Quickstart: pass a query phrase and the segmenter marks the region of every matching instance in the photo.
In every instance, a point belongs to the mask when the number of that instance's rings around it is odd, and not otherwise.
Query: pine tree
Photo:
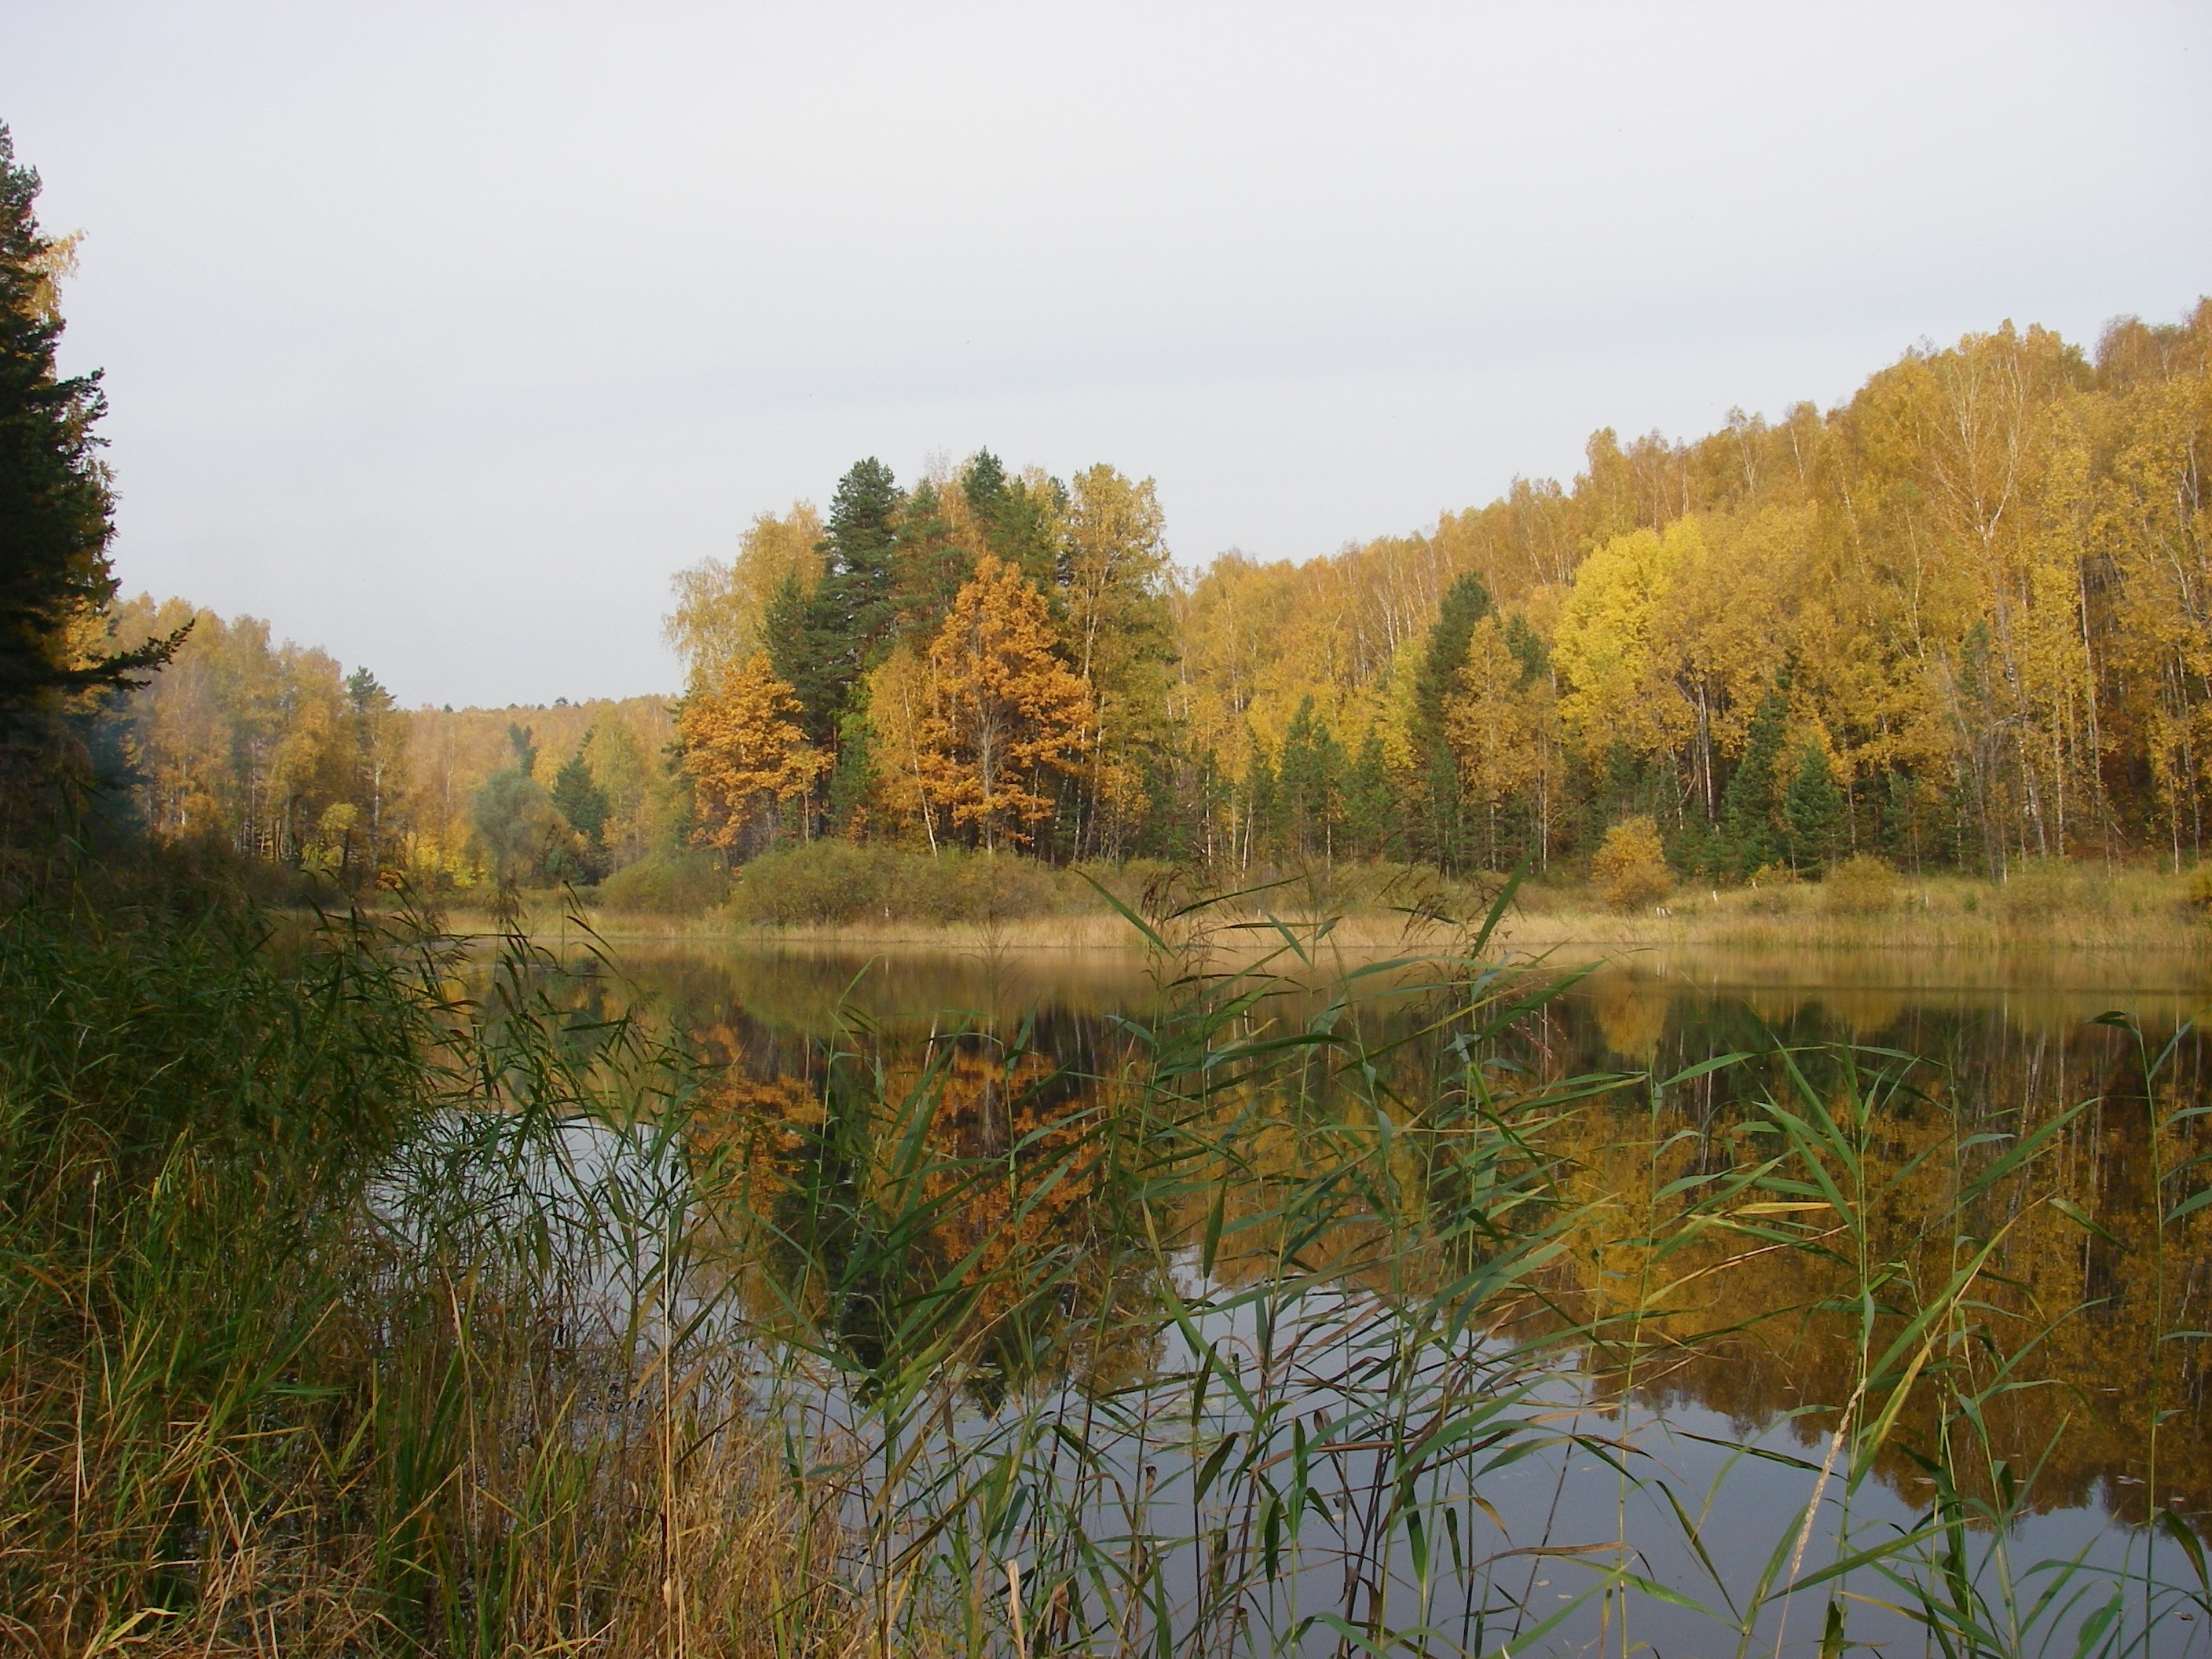
[[[894,553],[894,602],[899,633],[926,643],[937,632],[961,588],[974,575],[974,556],[957,542],[935,484],[924,480],[908,498],[896,522]]]
[[[961,476],[962,492],[982,533],[987,551],[1013,567],[1049,598],[1055,591],[1060,579],[1062,551],[1055,522],[1066,506],[1056,481],[1042,491],[1008,474],[1000,460],[986,448],[974,457]]]
[[[872,664],[878,647],[889,639],[896,619],[895,560],[903,498],[890,468],[871,456],[854,464],[841,479],[833,499],[823,539],[817,549],[825,560],[823,575],[815,592],[814,603],[822,613],[818,626],[835,650],[832,671],[841,684],[848,685]]]
[[[63,327],[56,300],[57,280],[70,268],[71,244],[43,236],[33,210],[40,185],[36,171],[16,164],[10,131],[0,122],[0,711],[21,708],[46,690],[123,682],[171,659],[190,625],[126,652],[82,659],[73,636],[80,625],[107,607],[116,589],[106,550],[113,532],[112,501],[94,428],[106,411],[99,372],[63,379],[54,357]]]
[[[1786,683],[1778,681],[1762,698],[1747,730],[1745,748],[1722,795],[1719,857],[1728,873],[1741,878],[1777,860],[1775,775],[1786,737]]]
[[[839,482],[823,538],[815,549],[822,562],[822,575],[809,591],[796,568],[787,574],[765,608],[762,629],[776,676],[791,687],[800,706],[800,725],[810,744],[835,753],[842,717],[849,711],[862,675],[877,662],[893,635],[898,614],[896,588],[898,522],[905,501],[890,469],[872,456],[854,464]]]
[[[1824,870],[1835,861],[1843,842],[1844,801],[1822,745],[1808,742],[1801,752],[1799,764],[1784,796],[1783,812],[1788,832],[1788,854],[1793,871],[1802,875]]]

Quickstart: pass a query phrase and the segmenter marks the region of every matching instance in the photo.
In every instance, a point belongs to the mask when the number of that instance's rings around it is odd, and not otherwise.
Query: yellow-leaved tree
[[[800,500],[784,516],[759,513],[742,538],[737,557],[727,562],[710,558],[677,574],[672,580],[676,607],[664,620],[664,635],[683,659],[692,686],[713,685],[726,666],[740,662],[766,644],[763,629],[767,610],[787,580],[795,580],[803,592],[811,592],[821,576],[823,523],[813,504]]]
[[[923,792],[933,804],[945,810],[954,825],[970,829],[987,851],[1029,840],[1029,828],[1054,813],[1055,801],[1042,791],[1048,773],[1068,774],[1078,769],[1094,716],[1091,690],[1057,654],[1046,599],[1015,567],[986,554],[959,592],[930,650],[931,708],[920,729],[919,761]]]
[[[1540,702],[1519,658],[1514,653],[1495,615],[1476,623],[1457,679],[1457,691],[1445,701],[1444,737],[1456,761],[1465,796],[1483,813],[1485,863],[1493,867],[1498,862],[1499,811],[1538,781],[1547,708]]]
[[[695,838],[726,850],[774,836],[781,809],[805,799],[828,766],[828,757],[808,744],[794,718],[801,710],[792,686],[775,676],[766,651],[758,651],[726,667],[714,688],[688,698],[678,723],[685,769],[694,781],[697,817]]]
[[[1663,533],[1640,528],[1596,547],[1578,569],[1558,622],[1552,653],[1570,689],[1561,701],[1561,715],[1589,754],[1601,755],[1615,744],[1643,755],[1671,753],[1692,728],[1692,715],[1677,685],[1660,671],[1654,635],[1655,615],[1674,586],[1678,573],[1702,546],[1695,524],[1678,523]]]

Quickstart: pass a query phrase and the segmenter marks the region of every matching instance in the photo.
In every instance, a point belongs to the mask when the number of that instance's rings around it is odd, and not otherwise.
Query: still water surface
[[[1526,1089],[1588,1074],[1671,1079],[1728,1053],[1753,1056],[1657,1091],[1632,1080],[1547,1119],[1555,1244],[1510,1320],[1437,1339],[1432,1361],[1401,1327],[1462,1261],[1440,1246],[1419,1285],[1355,1223],[1294,1242],[1302,1267],[1339,1268],[1334,1285],[1287,1305],[1255,1291],[1289,1247],[1260,1214],[1194,1198],[1183,1235],[1168,1240],[1173,1292],[1197,1311],[1181,1324],[1158,1317],[1161,1295],[1073,1279],[1056,1306],[1066,1330],[1017,1329],[985,1386],[963,1395],[971,1444],[1013,1422],[1080,1422],[1106,1473],[1096,1490],[1192,1511],[1186,1558],[1161,1574],[1161,1625],[1184,1643],[1242,1617],[1297,1651],[1342,1646],[1337,1618],[1418,1632],[1437,1650],[1733,1652],[1743,1638],[1718,1616],[1765,1601],[1753,1632],[1761,1650],[1815,1651],[1836,1584],[1851,1643],[1939,1651],[1878,1564],[1788,1599],[1775,1589],[1875,1539],[1929,1530],[1940,1482],[1958,1489],[1964,1557],[2020,1628],[1999,1646],[2067,1652],[2113,1596],[2110,1575],[2142,1572],[2157,1508],[2212,1532],[2212,1431],[2201,1329],[2212,1326],[2212,1210],[2159,1225],[2153,1188],[2167,1211],[2207,1182],[2200,1107],[2212,1104],[2204,1046],[2185,1030],[2146,1092],[2142,1072],[2209,998],[2199,962],[2150,958],[1765,957],[1662,951],[1600,967],[1490,1045],[1499,1077]],[[622,969],[720,1068],[719,1113],[772,1127],[767,1159],[819,1156],[823,1100],[839,1064],[909,1081],[937,1055],[943,1102],[933,1129],[968,1151],[1050,1147],[1052,1115],[1126,1085],[1159,1025],[1163,975],[1136,952],[629,949]],[[1255,1577],[1235,1613],[1206,1613],[1206,1468],[1250,1424],[1228,1398],[1189,1403],[1192,1370],[1231,1351],[1281,1377],[1271,1409],[1283,1423],[1337,1421],[1337,1490],[1384,1481],[1386,1454],[1340,1431],[1378,1366],[1397,1421],[1441,1419],[1486,1387],[1510,1400],[1516,1428],[1488,1460],[1425,1465],[1419,1500],[1453,1511],[1449,1543],[1419,1534],[1353,1547],[1354,1515],[1311,1521],[1297,1568]],[[1834,1045],[1849,1044],[1907,1079],[1869,1110],[1865,1210],[1856,1234],[1799,1224],[1819,1197],[1784,1168],[1707,1226],[1680,1219],[1726,1173],[1784,1161],[1759,1103],[1790,1098],[1790,1049],[1815,1094],[1835,1095]],[[1864,1429],[1879,1395],[1852,1400],[1863,1326],[1847,1306],[1875,1263],[1885,1306],[1920,1305],[1971,1249],[1984,1251],[1929,1366],[1972,1375],[1981,1443],[1946,1473],[1930,1459],[1959,1425],[1912,1387],[1855,1492],[1837,1466],[1838,1432]],[[1093,1170],[1027,1207],[1021,1192],[951,1202],[909,1246],[945,1260],[1089,1249],[1129,1221]],[[1323,1025],[1358,1025],[1383,1077],[1407,1066],[1407,1109],[1449,1036],[1394,1002],[1387,974]],[[2148,1640],[2126,1588],[2105,1648],[2177,1654],[2206,1648],[2203,1607],[2172,1595]],[[1930,1228],[1975,1166],[2075,1109],[2025,1171],[1978,1200],[1970,1227]],[[1079,1331],[1116,1294],[1145,1303],[1149,1336],[1136,1352]],[[1239,1030],[1310,1028],[1329,994],[1288,989],[1248,1014]],[[1254,1156],[1264,1163],[1268,1112],[1314,1113],[1326,1090],[1241,1103]],[[896,1338],[852,1318],[843,1338],[868,1364]],[[1173,1398],[1188,1434],[1162,1437],[1144,1401]],[[2155,1577],[2186,1587],[2187,1553],[2168,1540]],[[1533,1364],[1528,1332],[1589,1331]],[[835,1251],[836,1238],[792,1227],[776,1248]],[[1638,1575],[1635,1595],[1596,1594],[1604,1573]],[[1241,1512],[1247,1530],[1268,1526],[1267,1498]],[[1284,1480],[1264,1458],[1251,1476],[1273,1495]],[[1080,1499],[1102,1530],[1112,1502]],[[2118,1010],[2141,1031],[2097,1022]]]

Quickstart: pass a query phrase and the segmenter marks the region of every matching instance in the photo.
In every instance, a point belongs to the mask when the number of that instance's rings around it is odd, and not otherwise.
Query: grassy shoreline
[[[2042,869],[2004,884],[1949,876],[1901,880],[1888,901],[1875,909],[1844,910],[1823,884],[1682,890],[1663,903],[1626,914],[1607,908],[1586,885],[1532,884],[1522,886],[1497,932],[1504,948],[1571,961],[1656,951],[1703,950],[1975,957],[2027,954],[2150,954],[2212,967],[2212,921],[2188,901],[2185,878],[2145,872]],[[720,908],[687,915],[650,914],[568,902],[561,893],[525,895],[517,920],[524,934],[548,944],[575,933],[578,918],[608,942],[965,952],[1142,951],[1146,942],[1127,920],[1109,911],[951,921],[900,916],[811,924],[749,922]],[[1440,921],[1368,904],[1338,910],[1328,937],[1333,948],[1369,953],[1444,949],[1467,932],[1467,920]],[[1224,956],[1261,952],[1283,943],[1270,918],[1255,908],[1209,928],[1212,949]],[[497,932],[494,913],[457,903],[448,908],[449,922],[461,932]],[[1307,904],[1286,904],[1274,913],[1285,925],[1310,936],[1318,915]]]

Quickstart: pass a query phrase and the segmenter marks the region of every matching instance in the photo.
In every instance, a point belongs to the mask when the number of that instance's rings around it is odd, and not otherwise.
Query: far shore
[[[2188,902],[2179,878],[2142,872],[2087,873],[2005,885],[1948,877],[1903,883],[1892,902],[1871,912],[1838,913],[1819,884],[1678,890],[1668,902],[1626,915],[1606,908],[1589,890],[1530,884],[1500,920],[1491,948],[1569,964],[1659,951],[1974,957],[2141,954],[2212,970],[2212,920]],[[559,893],[527,895],[521,918],[525,933],[548,944],[578,937],[578,920],[609,945],[854,951],[1146,951],[1149,941],[1127,919],[1110,912],[938,922],[893,916],[805,926],[749,924],[721,910],[672,916],[565,906]],[[1213,954],[1246,957],[1297,945],[1362,955],[1433,954],[1467,947],[1481,917],[1443,921],[1370,910],[1320,921],[1312,916],[1210,914],[1204,921],[1205,943]],[[495,931],[492,915],[458,898],[447,906],[447,922],[463,933]],[[1191,922],[1159,924],[1170,944],[1191,943]]]

